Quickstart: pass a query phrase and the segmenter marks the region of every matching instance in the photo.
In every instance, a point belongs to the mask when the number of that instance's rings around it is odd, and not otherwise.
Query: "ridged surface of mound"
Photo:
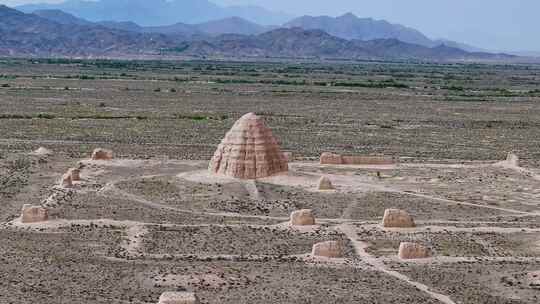
[[[210,172],[217,174],[243,179],[251,179],[262,178],[288,171],[288,165],[287,161],[270,129],[265,125],[263,119],[253,113],[248,113],[238,120],[227,134],[218,147],[210,163],[209,168]]]

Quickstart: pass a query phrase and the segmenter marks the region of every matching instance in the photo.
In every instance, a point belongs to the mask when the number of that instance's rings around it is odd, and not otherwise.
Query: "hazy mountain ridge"
[[[361,59],[409,59],[432,60],[458,60],[507,58],[507,55],[497,55],[485,53],[469,53],[462,50],[445,46],[430,48],[418,45],[405,43],[396,39],[383,39],[367,41],[345,39],[333,36],[321,30],[306,30],[299,28],[281,28],[261,33],[210,35],[206,33],[200,34],[199,29],[228,31],[222,22],[237,25],[252,24],[239,18],[231,18],[220,21],[196,25],[176,24],[171,26],[154,28],[141,27],[133,23],[110,23],[123,29],[106,27],[107,22],[87,24],[83,21],[58,12],[49,13],[27,14],[0,5],[0,32],[3,38],[0,42],[0,54],[6,56],[78,56],[82,57],[109,56],[128,58],[139,55],[166,56],[179,56],[202,57],[207,56],[231,58],[252,57],[324,58]],[[37,15],[44,15],[59,21],[52,21]],[[159,30],[168,34],[146,32]],[[261,27],[254,26],[255,30],[263,31]]]
[[[89,56],[135,54],[146,52],[152,52],[163,47],[167,47],[176,42],[166,35],[156,34],[145,34],[115,30],[100,25],[91,25],[63,24],[45,19],[33,14],[26,14],[4,6],[0,6],[0,30],[2,34],[0,41],[0,54],[11,56]]]
[[[106,0],[93,1],[82,0],[69,0],[63,3],[53,4],[32,4],[17,6],[16,9],[29,13],[39,10],[49,10],[53,9],[60,10],[95,23],[103,20],[120,21],[131,21],[143,26],[159,26],[173,24],[180,22],[192,24],[230,17],[240,17],[255,22],[266,24],[280,24],[292,18],[284,13],[272,12],[258,6],[244,6],[222,7],[207,0]]]
[[[130,31],[144,33],[157,33],[173,35],[183,35],[187,36],[200,35],[239,34],[248,35],[259,34],[275,28],[270,26],[263,26],[249,21],[239,17],[231,17],[195,24],[176,23],[171,25],[157,26],[152,26],[144,27],[130,21],[121,22],[115,21],[102,21],[94,23],[81,18],[76,17],[60,10],[39,10],[32,13],[36,15],[49,20],[63,24],[88,25],[101,25],[113,29]]]
[[[305,29],[320,29],[334,36],[350,40],[360,40],[389,39],[397,39],[403,42],[420,45],[428,47],[433,47],[441,45],[460,49],[471,52],[487,52],[485,50],[465,44],[445,39],[431,39],[416,29],[398,24],[394,24],[384,20],[377,20],[370,18],[360,18],[350,12],[339,17],[319,16],[315,17],[311,16],[303,16],[292,20],[284,25],[286,27],[299,27]]]
[[[285,24],[284,27],[299,27],[305,29],[317,29],[322,30],[334,36],[350,40],[356,39],[361,40],[386,39],[397,39],[404,42],[417,44],[427,46],[431,46],[432,42],[430,39],[417,30],[397,24],[392,24],[384,20],[375,20],[371,18],[359,18],[351,13],[338,17],[320,16],[316,17],[308,16],[299,17]]]
[[[347,59],[369,59],[373,60],[384,59],[448,60],[495,59],[511,58],[511,56],[503,54],[471,53],[459,49],[446,46],[440,46],[432,48],[403,42],[396,39],[381,39],[365,41],[357,40],[348,40],[333,36],[321,30],[306,30],[299,28],[280,28],[256,36],[230,35],[222,35],[209,40],[188,42],[183,53],[198,56],[205,55],[236,56],[255,57],[259,56],[273,57]]]

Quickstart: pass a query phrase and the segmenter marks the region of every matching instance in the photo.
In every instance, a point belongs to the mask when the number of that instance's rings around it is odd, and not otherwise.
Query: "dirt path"
[[[367,253],[366,249],[369,245],[356,239],[357,235],[353,226],[347,224],[343,224],[337,227],[344,235],[346,235],[351,242],[354,248],[357,255],[365,262],[373,267],[377,270],[403,281],[409,284],[426,293],[433,298],[436,299],[445,304],[456,304],[448,296],[430,290],[428,286],[423,284],[419,282],[414,281],[405,275],[395,271],[387,269],[383,262]]]

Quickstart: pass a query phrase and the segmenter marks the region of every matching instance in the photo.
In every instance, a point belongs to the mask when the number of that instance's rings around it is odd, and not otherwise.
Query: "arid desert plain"
[[[137,61],[1,59],[0,70],[0,303],[140,303],[185,304],[194,303],[267,304],[284,303],[391,303],[536,304],[540,302],[540,65],[434,64],[408,62],[177,62]]]

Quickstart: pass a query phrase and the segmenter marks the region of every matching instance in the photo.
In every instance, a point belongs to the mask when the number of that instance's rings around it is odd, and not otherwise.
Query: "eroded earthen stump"
[[[515,153],[511,152],[507,154],[506,162],[510,165],[515,166],[519,166],[519,158]]]
[[[388,228],[412,228],[416,226],[413,219],[409,214],[409,213],[403,210],[395,209],[387,209],[384,213],[383,221],[382,222],[382,226]]]
[[[61,185],[64,188],[69,188],[73,187],[73,182],[72,177],[69,171],[62,176]]]
[[[39,156],[49,156],[53,154],[53,151],[44,147],[39,147],[37,150],[33,151],[32,155],[33,154]]]
[[[269,128],[265,126],[263,119],[253,113],[248,113],[238,120],[227,134],[218,147],[209,165],[209,171],[212,173],[243,179],[254,179],[267,177],[288,171],[288,163],[286,157],[282,152],[276,139]]]
[[[315,217],[311,209],[304,209],[292,212],[290,218],[290,224],[293,226],[310,226],[315,225]]]
[[[319,243],[313,245],[312,252],[312,256],[318,257],[337,258],[343,257],[343,246],[342,242],[338,241],[329,241],[325,242]]]
[[[188,292],[165,292],[160,296],[159,303],[157,304],[198,304],[199,302],[198,298],[197,297],[194,293]]]
[[[321,177],[318,183],[318,189],[323,191],[326,190],[333,190],[335,189],[331,181],[328,177],[322,176],[324,177]]]
[[[294,154],[291,152],[283,152],[283,156],[284,155],[286,160],[288,161],[286,162],[292,162],[294,159]]]
[[[91,158],[93,160],[112,160],[113,156],[113,152],[110,150],[108,150],[100,148],[96,148],[92,153]]]
[[[400,245],[398,254],[399,258],[404,260],[411,259],[418,259],[429,258],[431,255],[430,249],[425,246],[417,243],[406,242],[402,242]]]
[[[80,169],[76,168],[70,168],[67,173],[71,178],[72,181],[79,181],[81,180],[80,175]]]
[[[22,209],[22,213],[21,220],[22,223],[34,223],[43,222],[48,220],[48,211],[47,209],[40,206],[34,206],[27,204],[25,204]]]

